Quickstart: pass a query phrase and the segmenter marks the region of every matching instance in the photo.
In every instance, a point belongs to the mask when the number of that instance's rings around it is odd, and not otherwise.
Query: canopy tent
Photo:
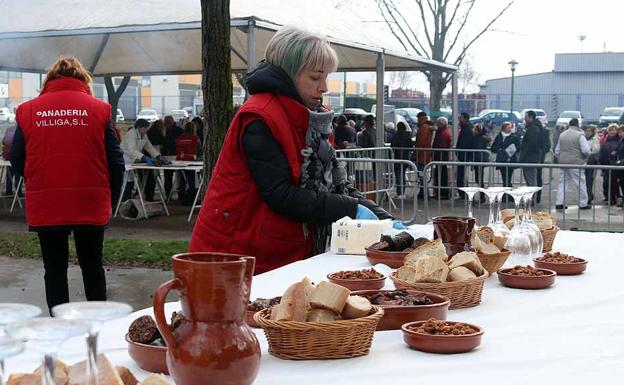
[[[174,2],[162,0],[106,0],[63,0],[34,3],[21,0],[0,0],[0,70],[31,72],[43,72],[61,53],[76,56],[96,76],[144,75],[201,73],[201,13],[199,0],[178,0]],[[296,25],[327,36],[339,57],[339,71],[377,71],[377,95],[383,95],[383,74],[385,70],[392,71],[405,70],[416,71],[434,68],[453,73],[457,72],[457,67],[415,56],[400,49],[394,39],[377,31],[369,31],[356,21],[347,22],[348,18],[335,14],[327,0],[318,0],[314,2],[271,0],[230,0],[232,69],[236,71],[244,71],[262,57],[267,43],[281,25]],[[378,111],[383,110],[383,98],[378,97]],[[378,130],[378,136],[383,138],[383,130]],[[457,88],[454,78],[454,96]]]

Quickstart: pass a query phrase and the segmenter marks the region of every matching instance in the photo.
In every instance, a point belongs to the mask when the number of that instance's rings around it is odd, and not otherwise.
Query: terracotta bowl
[[[128,334],[126,334],[125,338],[128,344],[128,354],[136,363],[141,369],[154,373],[158,373],[169,374],[166,359],[167,348],[163,346],[156,346],[134,342],[130,340]]]
[[[332,273],[327,275],[327,279],[331,282],[342,286],[347,288],[352,291],[363,290],[377,290],[383,288],[385,285],[386,276],[382,274],[382,278],[374,279],[343,279],[333,278]]]
[[[468,352],[476,348],[481,344],[482,336],[484,332],[482,328],[471,324],[468,324],[479,332],[468,335],[459,335],[455,336],[422,334],[408,329],[408,327],[417,326],[422,324],[427,321],[419,321],[417,322],[412,322],[402,325],[403,337],[407,345],[414,349],[426,352],[433,353],[449,354],[456,353],[463,353]],[[459,323],[457,322],[446,321],[452,324]]]
[[[432,318],[441,320],[445,320],[447,315],[447,311],[450,303],[449,299],[443,296],[431,293],[422,292],[414,290],[406,290],[411,294],[420,294],[424,293],[433,303],[428,305],[415,305],[411,306],[389,305],[375,305],[381,307],[384,311],[384,315],[378,324],[376,330],[399,330],[403,324],[410,322],[425,320]],[[352,292],[352,295],[370,295],[382,292],[389,292],[393,290],[363,290]]]
[[[525,276],[516,276],[507,273],[512,269],[509,268],[498,270],[497,274],[499,281],[505,286],[513,288],[526,289],[544,289],[554,284],[557,273],[554,271],[542,268],[538,268],[538,270],[544,271],[546,275],[537,277]]]
[[[403,262],[404,258],[410,252],[399,252],[385,251],[373,250],[366,247],[366,255],[369,262],[373,265],[379,263],[384,264],[394,269],[396,269],[403,266]]]
[[[583,273],[586,270],[588,261],[583,258],[581,262],[567,263],[556,263],[540,261],[537,258],[533,260],[536,268],[540,268],[547,269],[555,271],[559,275],[575,275]]]

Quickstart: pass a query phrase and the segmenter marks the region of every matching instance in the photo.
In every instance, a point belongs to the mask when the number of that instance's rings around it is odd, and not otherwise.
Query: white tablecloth
[[[485,328],[482,346],[468,354],[438,355],[411,350],[403,343],[401,331],[376,332],[370,355],[360,358],[320,361],[289,361],[276,358],[268,354],[266,340],[261,330],[256,331],[262,350],[261,368],[255,384],[376,384],[385,382],[394,384],[567,384],[616,384],[624,377],[624,287],[623,282],[624,234],[570,232],[560,231],[554,249],[589,259],[588,270],[581,276],[560,276],[553,287],[544,290],[528,291],[506,288],[500,285],[495,275],[487,280],[481,305],[473,308],[448,311],[448,319],[473,323]],[[253,298],[281,295],[288,285],[306,275],[317,282],[333,271],[370,267],[365,257],[324,254],[256,277],[253,283]],[[131,321],[141,314],[151,314],[151,309],[145,309],[125,319],[108,323],[100,336],[100,351],[106,353],[116,365],[126,365],[140,378],[146,376],[127,355],[124,336]],[[84,359],[85,350],[83,339],[73,339],[65,343],[59,356],[69,363]],[[37,357],[32,351],[7,361],[9,372],[34,370]],[[168,313],[179,306],[171,302],[166,309]],[[393,283],[388,279],[389,289]]]

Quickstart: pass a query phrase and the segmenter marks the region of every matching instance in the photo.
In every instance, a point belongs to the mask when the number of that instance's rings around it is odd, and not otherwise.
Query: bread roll
[[[102,385],[125,385],[118,372],[108,359],[104,354],[100,354],[97,356],[98,374],[99,384]],[[86,372],[86,360],[77,363],[69,367],[69,373],[68,371],[69,380],[68,385],[83,385],[87,383]]]
[[[489,255],[497,254],[500,253],[500,249],[493,243],[487,243],[483,242],[482,244],[481,242],[480,248],[476,251],[482,254]]]
[[[554,226],[554,222],[552,217],[549,213],[545,212],[535,212],[533,215],[533,222],[537,225],[540,230],[546,230],[551,228]]]
[[[167,377],[161,374],[157,374],[151,373],[144,379],[138,384],[141,385],[170,385],[167,379]]]
[[[353,319],[368,316],[372,310],[372,306],[370,302],[367,298],[359,296],[349,296],[346,303],[342,313],[342,316],[347,319]]]
[[[122,366],[116,366],[115,368],[117,371],[124,384],[125,385],[137,385],[138,381],[131,371],[126,367]]]
[[[476,274],[469,269],[463,266],[459,266],[449,271],[447,280],[450,282],[453,282],[477,278]]]
[[[448,266],[438,257],[426,255],[417,260],[414,267],[415,271],[415,281],[418,282],[440,283],[446,281],[449,270]]]
[[[466,252],[464,251],[453,256],[450,261],[448,267],[452,270],[460,266],[464,266],[474,272],[477,276],[481,276],[485,271],[479,260],[478,256],[473,252]]]
[[[437,239],[431,241],[416,248],[404,257],[404,265],[415,266],[418,259],[425,255],[434,256],[444,262],[448,260],[448,255],[446,254],[446,250],[443,243],[441,239]]]
[[[306,322],[327,322],[336,320],[336,315],[331,310],[323,309],[312,309],[307,313]]]
[[[332,311],[336,314],[340,314],[344,307],[350,294],[350,290],[342,286],[326,281],[321,281],[312,292],[310,299],[310,304],[312,308],[321,309],[327,309]]]
[[[277,321],[291,321],[304,322],[306,319],[307,313],[310,308],[310,295],[314,287],[308,277],[305,277],[302,281],[292,284],[283,295],[278,305],[274,306],[271,312],[271,319]]]
[[[495,236],[494,240],[494,244],[502,251],[505,247],[508,237],[504,236]]]
[[[41,385],[41,380],[40,376],[34,374],[28,373],[11,373],[8,379],[7,385]],[[57,382],[56,373],[55,374],[55,381],[57,385],[62,385]]]
[[[482,226],[477,230],[477,234],[480,239],[481,240],[485,243],[493,243],[494,239],[494,232],[492,228],[487,226]]]
[[[410,283],[415,283],[416,281],[416,271],[414,267],[410,265],[405,265],[396,270],[396,274],[397,278]]]

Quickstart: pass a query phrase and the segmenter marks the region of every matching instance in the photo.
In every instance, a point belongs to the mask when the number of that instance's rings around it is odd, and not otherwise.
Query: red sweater
[[[176,160],[182,160],[189,161],[197,159],[198,139],[197,135],[192,134],[181,134],[176,140]]]

